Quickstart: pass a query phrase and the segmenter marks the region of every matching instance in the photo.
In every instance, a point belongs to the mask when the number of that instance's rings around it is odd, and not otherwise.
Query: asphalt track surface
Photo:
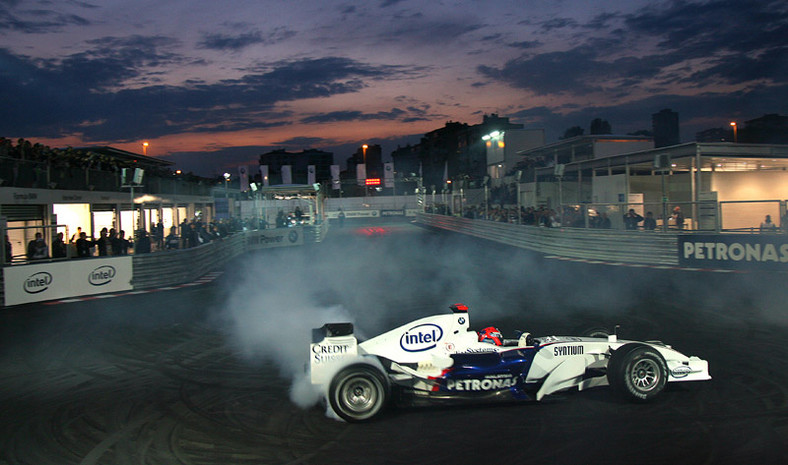
[[[383,228],[345,225],[321,245],[269,251],[240,258],[212,283],[182,289],[67,304],[14,307],[0,311],[0,464],[472,464],[485,463],[621,464],[676,464],[785,463],[788,452],[788,312],[785,276],[664,271],[557,262],[495,244],[393,224]],[[591,326],[620,324],[622,338],[660,339],[682,351],[709,359],[713,381],[671,385],[657,400],[644,405],[623,401],[606,388],[550,396],[540,403],[389,409],[378,421],[351,425],[328,417],[321,406],[299,407],[291,399],[292,378],[307,359],[308,327],[330,315],[351,315],[359,332],[373,334],[425,315],[440,312],[455,301],[469,304],[472,328],[495,322],[505,333],[519,328],[537,335],[572,334]]]

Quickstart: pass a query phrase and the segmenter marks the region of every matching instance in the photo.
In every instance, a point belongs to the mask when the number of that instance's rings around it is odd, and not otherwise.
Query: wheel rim
[[[643,359],[634,364],[630,372],[630,378],[634,387],[640,391],[650,391],[658,386],[660,379],[659,365],[655,361],[648,359]]]
[[[367,412],[374,408],[378,399],[378,387],[372,380],[360,377],[355,377],[348,380],[344,385],[340,393],[340,401],[342,406],[349,411],[358,414]]]

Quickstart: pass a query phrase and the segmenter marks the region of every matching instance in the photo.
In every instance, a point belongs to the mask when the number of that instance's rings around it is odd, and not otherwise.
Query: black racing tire
[[[665,360],[657,350],[648,345],[632,343],[624,345],[612,353],[607,368],[607,376],[609,383],[613,389],[627,398],[636,401],[648,401],[659,395],[664,389],[667,382],[668,372]]]
[[[390,395],[388,383],[383,374],[375,367],[365,364],[354,364],[343,369],[336,374],[330,384],[328,392],[328,400],[333,410],[339,417],[348,422],[359,422],[371,420],[382,412],[388,403]]]

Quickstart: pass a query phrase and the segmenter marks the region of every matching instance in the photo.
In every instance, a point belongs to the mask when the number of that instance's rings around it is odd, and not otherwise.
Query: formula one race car
[[[322,388],[330,406],[339,417],[352,423],[368,420],[379,414],[392,398],[407,399],[412,403],[463,400],[480,402],[491,401],[540,400],[545,396],[575,387],[580,390],[608,384],[621,394],[637,401],[647,401],[658,395],[668,382],[710,380],[707,361],[694,356],[689,357],[658,341],[641,342],[618,340],[616,334],[599,337],[577,337],[559,336],[533,337],[528,333],[519,334],[516,339],[505,339],[497,329],[491,327],[478,332],[469,329],[468,307],[461,304],[451,305],[452,313],[432,316],[416,320],[358,344],[352,323],[330,323],[313,330],[309,367],[312,384]]]

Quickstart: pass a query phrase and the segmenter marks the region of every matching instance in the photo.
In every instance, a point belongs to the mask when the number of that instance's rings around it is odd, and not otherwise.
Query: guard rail
[[[676,233],[665,233],[653,231],[625,231],[540,227],[471,219],[435,214],[419,213],[416,221],[427,226],[469,235],[545,254],[571,258],[621,262],[640,264],[678,266]]]

